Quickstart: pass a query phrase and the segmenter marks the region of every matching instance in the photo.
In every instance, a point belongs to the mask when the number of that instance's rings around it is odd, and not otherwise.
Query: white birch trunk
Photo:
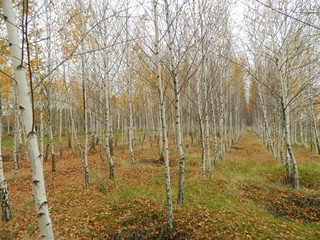
[[[204,71],[203,69],[204,74],[203,78],[203,82],[204,90],[203,88],[204,94],[205,113],[204,121],[205,129],[205,145],[206,153],[207,169],[208,173],[211,173],[212,171],[211,165],[210,146],[210,134],[209,119],[208,104],[209,106],[208,91],[207,82],[206,71],[206,67],[204,64]]]
[[[197,101],[198,117],[200,134],[201,152],[201,177],[204,178],[206,177],[206,162],[205,143],[204,128],[203,124],[202,109],[201,98],[201,94],[200,94],[202,91],[200,87],[200,81],[201,77],[199,76],[197,76],[197,82],[196,86],[197,96]]]
[[[157,8],[158,4],[158,0],[153,0],[154,19],[155,35],[155,44],[156,66],[156,70],[157,82],[159,90],[159,98],[160,104],[161,120],[162,130],[164,142],[164,153],[166,184],[166,189],[167,209],[167,213],[168,229],[170,235],[173,229],[173,208],[171,190],[170,165],[169,167],[169,149],[167,124],[166,117],[165,98],[163,90],[161,74],[160,60],[159,51],[159,40],[158,17],[158,12]],[[184,195],[180,197],[184,197]]]
[[[311,97],[309,97],[309,111],[311,119],[311,123],[313,134],[314,143],[316,150],[317,153],[320,154],[320,143],[318,135],[317,124],[315,113],[314,107],[313,104]]]
[[[18,139],[19,129],[18,131],[19,126],[18,119],[18,98],[17,100],[18,95],[17,90],[17,86],[15,82],[13,84],[14,104],[13,102],[14,121],[14,130],[13,128],[14,136],[14,144],[13,153],[14,171],[14,176],[16,177],[18,173],[18,160],[19,156],[18,145]]]
[[[60,108],[59,111],[59,147],[60,157],[64,156],[63,155],[62,136],[62,108]]]
[[[267,112],[263,95],[262,94],[260,88],[262,86],[258,86],[258,94],[260,99],[262,111],[262,113],[264,124],[266,130],[267,146],[269,148],[270,148],[274,158],[277,159],[277,155],[274,148],[274,144],[271,137],[271,133],[268,120],[267,117]]]
[[[206,136],[206,149],[207,165],[207,169],[210,174],[212,170],[211,167],[211,162],[210,145],[210,132],[209,121],[208,104],[208,100],[206,95],[205,105],[206,103],[205,110],[205,116],[204,120],[205,122],[205,126],[206,132],[205,130]],[[208,89],[205,89],[205,93],[207,90]]]
[[[296,160],[292,149],[291,142],[290,122],[289,113],[288,98],[287,96],[288,92],[286,82],[283,76],[282,69],[280,66],[282,66],[283,61],[280,61],[280,63],[277,62],[277,64],[279,75],[279,80],[281,88],[281,104],[283,115],[284,130],[284,134],[287,151],[293,166],[294,180],[294,187],[296,188],[300,188],[300,182],[298,169]]]
[[[39,140],[40,144],[40,150],[41,160],[43,164],[44,150],[44,128],[43,111],[43,104],[42,97],[41,93],[42,95],[41,91],[39,94],[40,108],[40,142]],[[42,90],[42,87],[41,88]]]
[[[129,80],[129,88],[128,92],[129,98],[129,149],[130,153],[131,169],[135,169],[134,149],[133,144],[133,111],[132,94],[132,80],[130,76],[128,74]]]
[[[234,144],[235,142],[235,135],[234,126],[234,122],[233,120],[236,115],[237,111],[232,108],[232,105],[238,105],[238,103],[237,102],[233,104],[232,101],[232,99],[234,99],[233,95],[236,93],[233,90],[233,85],[231,85],[230,88],[230,96],[229,113],[229,120],[230,128],[229,126],[230,132],[230,146]]]
[[[53,80],[54,79],[50,76],[48,81],[49,83],[47,87],[46,87],[48,102],[48,120],[49,142],[51,149],[51,153],[52,159],[51,157],[52,165],[52,171],[55,172],[56,170],[56,164],[55,153],[54,144],[53,133],[52,116],[51,95],[51,84]],[[51,71],[51,66],[52,62],[51,55],[51,25],[49,24],[50,4],[48,0],[47,5],[47,9],[46,13],[47,21],[47,26],[46,26],[48,30],[47,39],[47,47],[48,57],[47,72],[50,73]]]
[[[228,101],[227,94],[226,94],[223,100],[225,103],[224,102],[223,121],[223,140],[224,146],[223,144],[224,149],[224,153],[226,153],[229,147],[228,145],[227,136],[227,118],[228,116],[227,111]]]
[[[215,112],[215,103],[214,98],[213,91],[211,91],[211,98],[212,116],[213,133],[214,149],[214,156],[213,160],[214,162],[214,166],[217,166],[218,162],[218,147],[217,130],[217,126]]]
[[[159,121],[160,119],[159,124],[159,155],[160,161],[162,161],[164,157],[163,154],[163,129],[161,119],[161,102],[159,102]],[[150,136],[152,136],[151,139],[151,146],[152,144],[153,139],[153,135]]]
[[[306,144],[304,130],[304,122],[303,124],[302,119],[300,119],[299,124],[300,129],[300,133],[301,143],[303,147],[306,147]]]
[[[48,202],[46,196],[45,185],[44,181],[43,168],[41,161],[41,157],[38,146],[37,137],[33,128],[33,114],[26,77],[26,72],[22,65],[20,67],[21,53],[17,29],[14,24],[15,22],[13,7],[11,0],[3,0],[2,3],[9,37],[9,41],[11,49],[11,60],[14,76],[17,83],[18,99],[22,113],[23,121],[25,128],[25,132],[27,136],[27,148],[32,170],[33,190],[35,201],[36,214],[38,219],[39,227],[42,239],[46,240],[50,240],[54,239],[51,221],[49,213]]]
[[[67,108],[69,108],[69,114],[71,133],[71,143],[72,153],[75,154],[74,139],[75,133],[73,125],[74,125],[73,120],[72,107],[71,105]]]
[[[223,160],[225,151],[224,134],[224,127],[223,129],[224,123],[224,104],[223,93],[222,78],[220,81],[220,100],[219,117],[219,129],[220,147],[220,152],[219,159],[222,160]]]
[[[48,115],[49,139],[51,149],[51,153],[52,159],[51,158],[52,164],[52,171],[55,172],[56,170],[55,150],[54,145],[53,131],[52,120],[52,115],[51,98],[51,91],[49,88],[47,92],[48,98]]]
[[[105,80],[104,78],[105,84],[105,100],[106,100],[105,104],[106,123],[105,127],[106,135],[106,150],[107,156],[109,163],[109,177],[110,179],[114,179],[114,165],[113,160],[110,149],[110,139],[111,141],[110,135],[111,131],[110,126],[110,105],[109,101],[110,93],[109,83],[107,71],[107,67],[105,65]]]
[[[87,98],[87,83],[86,79],[87,77],[86,72],[86,68],[85,63],[86,65],[85,55],[81,53],[81,61],[82,81],[83,98],[84,118],[84,150],[82,158],[83,158],[83,162],[85,179],[85,188],[88,189],[90,188],[90,176],[89,172],[88,155],[88,119]],[[83,7],[82,0],[79,0],[80,6],[80,10],[81,30],[81,36],[85,36],[85,25],[83,13]],[[84,41],[81,42],[81,43],[81,49],[84,53],[85,51]]]
[[[170,13],[169,9],[168,0],[164,0],[165,8],[166,20],[168,36],[168,44],[170,59],[170,66],[171,76],[173,81],[175,101],[175,123],[177,146],[179,153],[179,183],[178,202],[183,205],[184,201],[184,175],[185,159],[182,140],[181,120],[180,117],[180,101],[179,84],[179,80],[177,72],[177,67],[175,62],[174,51],[174,43],[173,34],[172,23],[170,19]]]
[[[9,193],[7,185],[7,181],[6,181],[3,169],[2,147],[2,134],[3,130],[2,117],[2,82],[0,82],[0,201],[2,212],[2,220],[6,222],[10,221],[12,219],[11,210],[9,199]]]

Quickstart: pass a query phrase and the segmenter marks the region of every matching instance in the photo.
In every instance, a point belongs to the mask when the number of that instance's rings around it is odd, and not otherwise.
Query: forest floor
[[[295,150],[299,165],[302,189],[296,190],[283,183],[284,167],[272,158],[271,154],[253,133],[249,132],[228,151],[224,161],[220,161],[211,174],[201,181],[201,158],[199,146],[185,148],[186,158],[185,184],[186,204],[180,207],[176,202],[178,179],[178,154],[173,145],[170,152],[172,190],[174,202],[174,232],[171,239],[320,239],[320,156],[295,145]],[[109,180],[107,163],[100,160],[99,151],[91,152],[89,156],[90,173],[92,185],[90,190],[84,190],[84,175],[82,165],[78,154],[74,155],[70,149],[65,148],[63,157],[57,156],[57,172],[51,172],[51,160],[45,162],[45,177],[49,206],[56,239],[167,239],[166,222],[165,180],[164,167],[158,160],[158,147],[145,144],[144,148],[137,144],[135,149],[136,169],[130,170],[129,154],[127,149],[115,148],[114,152],[115,172],[115,181]],[[32,186],[30,169],[24,156],[20,161],[19,175],[14,178],[12,160],[5,162],[5,171],[10,192],[13,220],[7,223],[0,222],[0,240],[27,239],[40,239],[34,209],[34,203],[31,191]]]

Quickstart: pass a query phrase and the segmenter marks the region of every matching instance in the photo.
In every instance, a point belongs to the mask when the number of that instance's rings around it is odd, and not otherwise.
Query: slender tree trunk
[[[159,104],[159,108],[160,112],[159,110],[160,115],[159,113],[160,118],[159,125],[159,142],[158,140],[159,144],[159,158],[160,162],[162,162],[164,158],[163,153],[163,129],[161,119],[161,104]],[[152,148],[152,143],[153,139],[151,136],[151,146]]]
[[[43,103],[41,93],[42,95],[42,86],[39,94],[40,104],[40,153],[42,162],[43,164],[44,152],[44,128],[43,111]]]
[[[181,120],[180,117],[180,99],[179,80],[177,71],[177,67],[175,62],[174,51],[174,44],[172,24],[170,14],[168,2],[167,0],[164,0],[165,6],[166,22],[167,26],[168,38],[168,44],[170,59],[170,65],[171,77],[173,81],[174,90],[175,104],[175,123],[177,146],[179,153],[179,181],[178,204],[184,204],[184,177],[185,159],[182,140]]]
[[[258,87],[258,96],[259,94],[261,104],[262,112],[263,119],[266,132],[267,143],[267,147],[271,149],[272,154],[275,159],[277,159],[277,156],[274,148],[274,144],[271,137],[271,133],[268,120],[267,117],[267,112],[264,99],[262,95],[261,91]]]
[[[316,150],[317,153],[320,154],[320,144],[318,132],[315,113],[312,100],[310,96],[309,105],[309,109],[311,120],[311,124],[313,133],[313,137]]]
[[[289,113],[289,108],[287,96],[288,90],[287,92],[287,87],[286,82],[282,74],[284,74],[282,72],[281,65],[277,64],[279,75],[279,81],[281,88],[281,100],[282,114],[284,126],[284,130],[285,140],[287,151],[289,155],[293,166],[294,180],[294,187],[296,188],[300,188],[300,182],[298,169],[296,160],[292,149],[291,142],[290,122]]]
[[[129,149],[130,153],[131,169],[135,169],[134,149],[133,144],[133,111],[132,94],[132,80],[130,76],[128,76],[129,78],[129,89],[128,93],[129,97]]]
[[[218,147],[217,130],[217,126],[215,114],[215,105],[213,92],[213,90],[211,94],[211,98],[212,116],[213,133],[214,149],[214,156],[213,160],[214,162],[214,166],[217,166],[218,162]]]
[[[300,133],[301,143],[303,147],[306,147],[306,144],[304,130],[304,124],[302,120],[299,121],[300,129]]]
[[[128,0],[127,1],[126,22],[126,43],[127,41],[126,48],[126,59],[127,63],[126,70],[126,75],[128,87],[127,93],[128,92],[129,122],[129,130],[128,134],[129,148],[130,155],[131,169],[135,169],[134,148],[134,143],[133,120],[133,91],[132,87],[133,83],[132,78],[130,73],[129,62],[129,53],[130,49],[129,44],[129,23],[128,25],[129,17],[129,13],[128,9],[129,4]]]
[[[106,150],[107,156],[109,163],[109,177],[110,179],[114,179],[114,165],[113,160],[110,149],[111,146],[110,145],[111,140],[110,135],[111,131],[110,126],[110,105],[109,100],[110,92],[108,76],[107,71],[107,63],[105,63],[105,80],[104,78],[105,84],[105,101],[106,99],[105,105],[106,110],[105,108],[106,119],[105,117],[106,122],[105,126],[106,136]]]
[[[223,94],[222,79],[220,82],[221,86],[220,87],[220,100],[219,117],[219,129],[220,147],[220,152],[219,159],[222,160],[223,160],[225,151],[224,134],[224,105]]]
[[[47,90],[48,100],[48,115],[49,139],[51,149],[51,153],[52,159],[51,158],[52,164],[52,171],[55,172],[56,170],[56,162],[55,155],[54,140],[53,133],[52,118],[52,114],[51,97],[51,89],[49,89]]]
[[[206,146],[205,144],[206,151],[207,165],[207,169],[208,173],[211,173],[212,171],[211,163],[210,144],[210,133],[209,120],[209,116],[208,107],[209,103],[207,87],[207,82],[206,73],[204,69],[204,80],[203,85],[204,83],[204,88],[205,100],[204,98],[205,104],[205,116],[204,120],[205,124],[205,130]]]
[[[155,33],[155,44],[156,70],[157,82],[159,90],[159,98],[160,106],[161,120],[162,130],[164,142],[164,153],[166,184],[166,189],[167,209],[167,213],[168,229],[170,235],[173,229],[173,208],[171,190],[171,183],[170,172],[169,159],[168,134],[166,116],[165,100],[164,95],[162,83],[161,72],[160,62],[159,49],[159,39],[158,16],[158,12],[157,8],[158,4],[158,0],[153,0],[154,19]],[[183,194],[181,197],[184,197],[184,191]],[[180,199],[183,201],[183,198]]]
[[[88,119],[87,98],[87,83],[86,79],[87,77],[86,72],[86,68],[85,64],[86,64],[85,56],[83,53],[81,56],[82,83],[83,99],[84,119],[84,142],[83,163],[84,167],[85,183],[85,188],[88,189],[90,188],[90,176],[89,172],[88,155]],[[79,0],[80,6],[81,12],[80,10],[81,28],[81,35],[84,36],[85,34],[85,25],[83,13],[82,11],[83,7],[82,0]],[[81,43],[81,48],[84,53],[85,51],[84,40]]]
[[[64,156],[63,155],[63,151],[62,136],[62,108],[60,108],[59,111],[59,147],[60,157]]]
[[[74,140],[75,132],[74,127],[72,110],[72,106],[70,104],[69,108],[69,112],[70,126],[70,133],[71,143],[72,153],[75,154]]]
[[[48,110],[48,123],[49,143],[51,148],[51,152],[52,170],[54,173],[56,170],[56,165],[55,152],[54,145],[53,130],[53,126],[52,121],[53,123],[53,117],[51,99],[51,88],[53,79],[50,75],[49,77],[48,84],[45,88],[46,92],[47,92]],[[51,72],[51,66],[52,62],[51,53],[51,25],[49,24],[50,4],[48,0],[46,15],[47,21],[47,26],[46,26],[48,30],[47,37],[47,50],[48,56],[47,73]]]
[[[201,174],[202,178],[205,178],[206,176],[206,161],[205,142],[205,138],[202,113],[203,107],[201,103],[201,95],[202,89],[199,87],[201,86],[200,83],[201,77],[199,76],[197,76],[197,83],[196,87],[197,93],[197,101],[198,117],[200,134],[201,152]]]
[[[20,45],[18,37],[17,29],[14,23],[16,22],[14,16],[13,6],[11,0],[3,0],[2,3],[9,37],[9,41],[11,49],[12,58],[11,59],[13,71],[17,85],[18,98],[25,128],[25,132],[27,136],[27,148],[32,171],[33,193],[35,200],[36,212],[42,239],[47,240],[53,240],[54,238],[50,216],[49,214],[48,203],[46,195],[43,171],[36,134],[34,130],[33,113],[33,109],[30,100],[26,77],[26,71],[20,64],[22,55],[19,47]]]
[[[18,99],[17,87],[16,83],[13,83],[13,87],[14,101],[13,105],[14,111],[13,109],[14,115],[14,125],[13,129],[14,135],[14,144],[13,153],[14,171],[14,176],[16,177],[18,173],[18,160],[19,156],[18,143],[19,126],[18,119]]]
[[[9,199],[9,193],[3,169],[2,147],[2,134],[3,130],[2,117],[2,86],[3,82],[1,80],[0,82],[0,197],[2,213],[2,220],[6,222],[10,221],[12,219],[11,210]]]

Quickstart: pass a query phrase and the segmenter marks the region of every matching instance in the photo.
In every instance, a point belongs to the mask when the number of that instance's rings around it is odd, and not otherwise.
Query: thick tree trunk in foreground
[[[21,57],[20,43],[18,37],[17,27],[14,25],[15,21],[12,2],[9,0],[3,0],[2,3],[9,37],[9,41],[11,49],[12,58],[11,59],[14,76],[17,83],[18,98],[25,128],[25,132],[27,136],[27,148],[32,171],[33,189],[33,194],[35,201],[36,212],[42,239],[49,240],[55,239],[54,238],[51,221],[49,213],[48,202],[46,196],[45,185],[44,181],[43,168],[41,161],[41,157],[38,146],[37,137],[33,128],[33,112],[28,89],[25,69],[20,65]]]

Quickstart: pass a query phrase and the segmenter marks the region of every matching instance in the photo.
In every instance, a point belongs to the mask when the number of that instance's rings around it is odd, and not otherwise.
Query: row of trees
[[[314,70],[317,58],[316,32],[305,24],[288,17],[292,15],[306,22],[316,21],[313,16],[297,12],[315,7],[305,1],[277,1],[277,6],[266,6],[256,0],[249,4],[245,21],[246,35],[236,36],[232,24],[233,3],[226,1],[180,1],[156,0],[143,4],[132,1],[61,1],[37,3],[25,0],[18,3],[14,10],[10,0],[2,0],[2,13],[8,31],[1,30],[0,46],[4,53],[0,59],[2,102],[7,136],[13,134],[14,142],[13,156],[16,176],[18,178],[18,159],[20,147],[25,141],[32,169],[36,210],[43,239],[54,239],[45,193],[42,164],[51,154],[52,171],[58,171],[56,161],[63,156],[63,138],[68,138],[69,146],[74,152],[79,151],[83,165],[85,189],[91,187],[88,153],[98,143],[100,147],[101,158],[109,165],[109,178],[114,180],[117,176],[112,154],[113,147],[128,145],[129,151],[128,161],[133,171],[138,165],[135,160],[135,144],[149,140],[151,146],[156,139],[159,149],[159,157],[164,163],[166,178],[166,189],[169,233],[173,227],[173,216],[169,160],[169,142],[175,143],[179,156],[179,179],[178,204],[185,204],[184,189],[185,147],[198,144],[201,149],[201,176],[204,180],[223,157],[229,147],[239,139],[247,124],[251,125],[271,150],[275,158],[281,158],[286,165],[288,183],[291,178],[291,164],[294,172],[294,187],[299,188],[299,178],[297,164],[291,145],[291,138],[299,132],[301,141],[306,145],[308,136],[319,150],[316,110],[314,104],[317,100],[317,74]],[[9,199],[0,156],[0,176],[3,219],[11,220]],[[59,157],[56,157],[57,145],[53,144],[55,138],[59,138]],[[309,123],[314,137],[305,130]],[[251,79],[250,92],[247,88]],[[37,140],[36,131],[40,133]]]
[[[286,171],[285,181],[290,184],[293,176],[293,183],[295,188],[300,188],[300,180],[297,161],[291,144],[300,142],[306,148],[308,144],[319,153],[318,116],[317,104],[319,95],[318,47],[318,30],[314,25],[318,20],[316,15],[312,13],[314,8],[318,7],[307,1],[280,1],[269,6],[254,0],[250,16],[246,18],[249,34],[248,41],[250,45],[249,49],[252,63],[248,71],[252,79],[250,105],[252,109],[252,119],[254,130],[271,151],[274,157],[284,164]]]

